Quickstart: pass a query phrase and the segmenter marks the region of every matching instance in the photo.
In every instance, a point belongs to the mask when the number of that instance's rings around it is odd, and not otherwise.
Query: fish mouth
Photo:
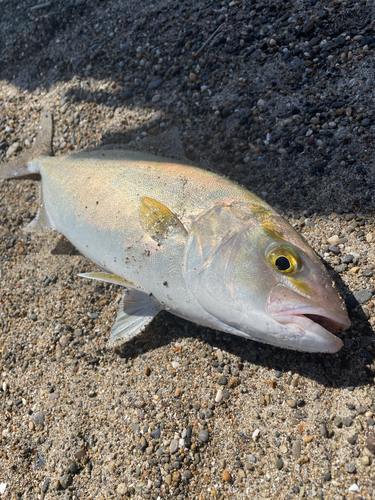
[[[339,351],[343,345],[343,341],[333,334],[345,330],[350,326],[350,322],[347,313],[340,300],[337,294],[333,298],[326,308],[317,304],[305,303],[310,301],[281,284],[274,286],[269,297],[267,309],[270,316],[277,322],[286,326],[290,325],[294,331],[294,335],[292,341],[294,349],[310,352],[322,352],[333,353]]]

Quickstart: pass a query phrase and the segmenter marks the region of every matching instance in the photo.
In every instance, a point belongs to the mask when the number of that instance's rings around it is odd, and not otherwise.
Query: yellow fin
[[[152,198],[143,195],[139,208],[139,214],[142,227],[150,236],[152,238],[159,241],[167,237],[170,232],[174,229],[178,229],[186,234],[187,231],[176,215],[162,203]]]
[[[138,288],[138,286],[131,282],[126,280],[118,275],[104,272],[93,272],[91,273],[84,273],[78,274],[78,276],[89,279],[98,280],[115,284],[127,287],[134,288]]]

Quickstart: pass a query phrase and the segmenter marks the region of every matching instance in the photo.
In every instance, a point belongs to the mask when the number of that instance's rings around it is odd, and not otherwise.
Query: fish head
[[[347,311],[320,259],[295,230],[280,216],[265,204],[249,204],[237,202],[213,207],[196,220],[190,232],[184,262],[184,275],[188,288],[200,305],[212,318],[212,322],[217,328],[259,341],[291,349],[312,352],[337,352],[344,343],[333,334],[350,327]]]

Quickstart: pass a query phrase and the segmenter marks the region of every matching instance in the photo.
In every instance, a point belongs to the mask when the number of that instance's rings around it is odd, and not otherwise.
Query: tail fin
[[[52,156],[53,123],[53,117],[51,113],[44,109],[41,114],[39,125],[39,131],[32,149],[23,152],[20,157],[15,160],[5,163],[0,164],[0,179],[22,178],[35,179],[40,179],[39,171],[36,164],[33,164],[32,160],[40,155]]]

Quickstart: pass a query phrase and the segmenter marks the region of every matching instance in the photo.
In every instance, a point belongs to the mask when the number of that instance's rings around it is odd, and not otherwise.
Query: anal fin
[[[47,232],[52,230],[56,228],[55,227],[45,208],[44,201],[43,202],[42,184],[40,187],[40,203],[38,211],[36,216],[28,225],[25,229],[28,232]]]
[[[130,340],[143,331],[146,327],[160,311],[158,304],[148,295],[138,290],[130,289],[132,290],[125,289],[120,303],[119,312],[111,333],[108,344],[112,347]]]

